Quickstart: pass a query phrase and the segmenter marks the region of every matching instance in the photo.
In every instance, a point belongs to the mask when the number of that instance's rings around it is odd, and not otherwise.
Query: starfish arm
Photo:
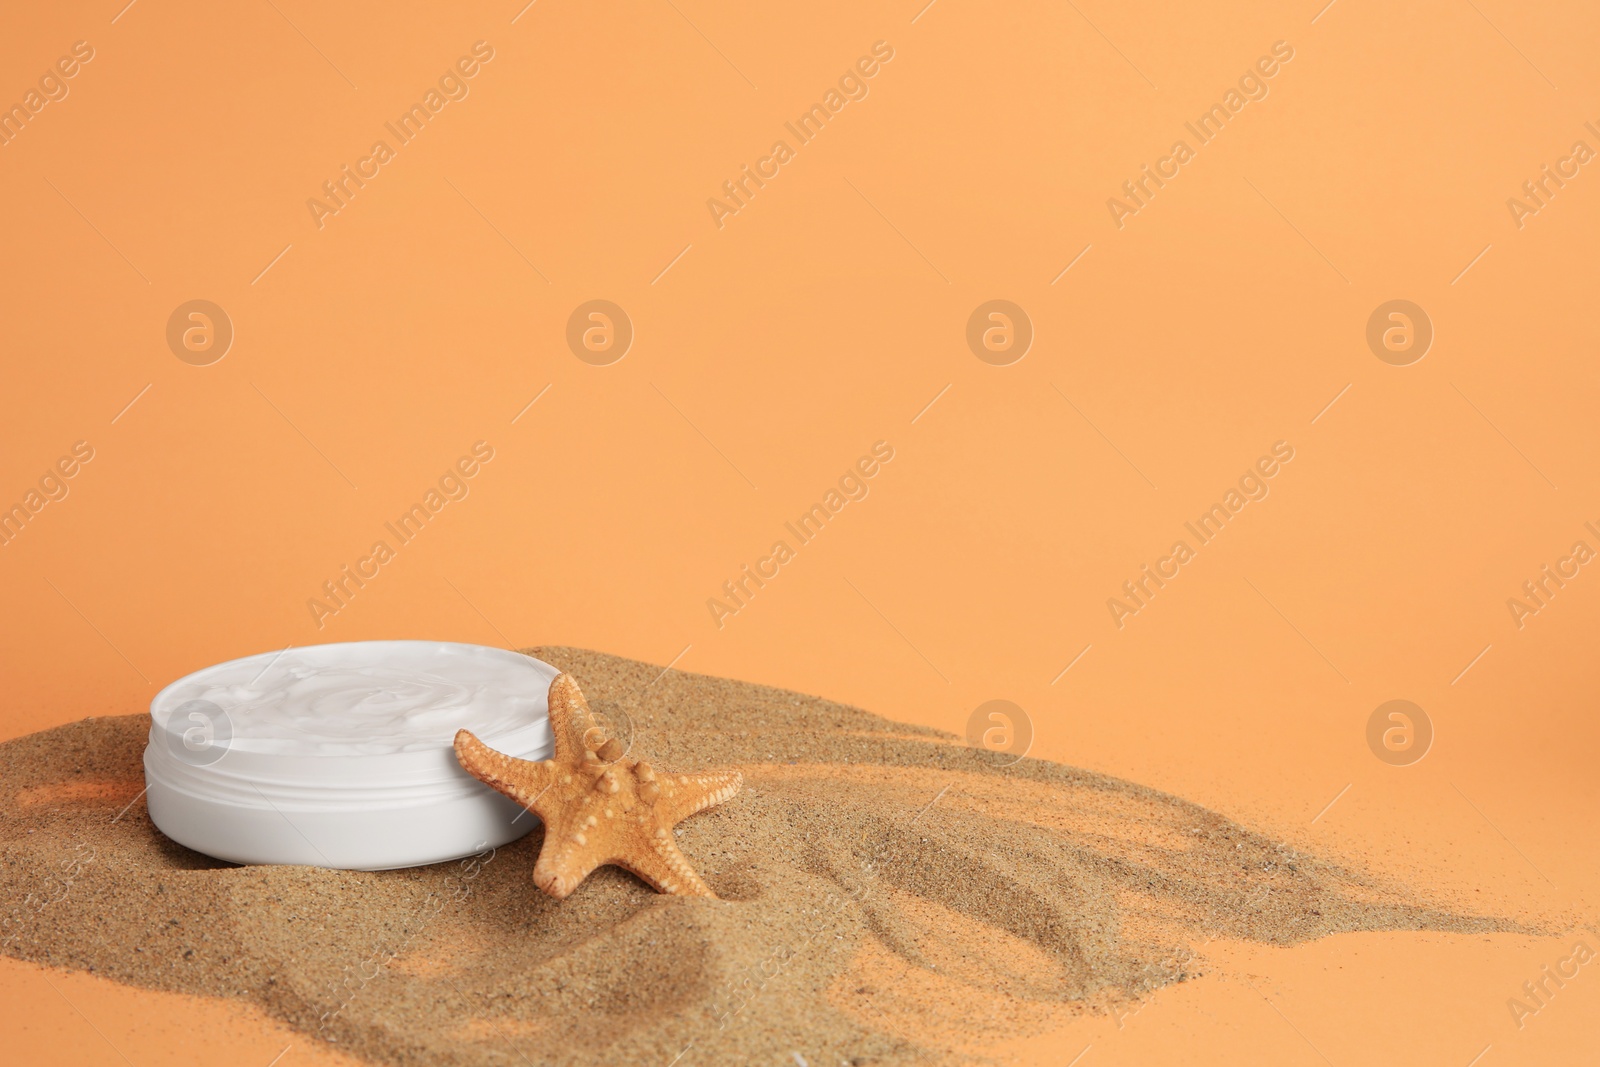
[[[593,850],[568,841],[556,840],[554,829],[547,823],[545,829],[545,838],[533,871],[534,882],[542,890],[556,899],[566,899],[601,862]]]
[[[469,731],[458,730],[453,746],[459,763],[469,774],[527,808],[532,808],[554,780],[554,769],[548,764],[513,757],[490,748]]]
[[[642,847],[631,849],[626,857],[614,859],[613,863],[630,871],[663,893],[716,899],[716,894],[694,869],[678,847],[670,832],[661,830]]]
[[[662,826],[669,828],[688,816],[722,803],[734,796],[742,786],[742,774],[737,771],[716,771],[679,775],[662,774],[661,778],[662,794],[656,806],[657,815]]]
[[[548,713],[555,746],[555,760],[559,763],[580,762],[586,749],[585,737],[597,724],[578,685],[570,675],[563,673],[550,684],[548,695]]]

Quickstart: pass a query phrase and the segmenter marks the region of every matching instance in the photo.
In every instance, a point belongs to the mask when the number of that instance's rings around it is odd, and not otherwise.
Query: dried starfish
[[[624,867],[664,893],[716,897],[678,849],[671,831],[680,820],[731,798],[742,785],[742,774],[733,771],[678,775],[655,771],[648,763],[623,757],[622,745],[596,724],[577,683],[562,673],[549,688],[549,719],[554,737],[554,759],[528,761],[493,750],[464,728],[457,733],[453,747],[460,763],[470,774],[534,812],[545,823],[545,837],[534,871],[534,883],[556,899],[565,898],[597,867],[608,864]]]

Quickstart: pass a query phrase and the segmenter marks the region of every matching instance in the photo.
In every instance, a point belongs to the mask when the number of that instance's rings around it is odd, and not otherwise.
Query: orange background
[[[503,645],[572,644],[821,694],[957,732],[984,700],[1009,698],[1031,713],[1035,753],[1186,795],[1264,831],[1502,913],[1588,916],[1597,891],[1594,691],[1600,580],[1588,567],[1519,631],[1505,603],[1600,521],[1594,284],[1600,184],[1592,162],[1519,230],[1505,202],[1600,124],[1599,16],[1591,6],[1481,0],[1185,5],[836,3],[783,9],[700,0],[475,5],[112,3],[12,6],[0,35],[0,101],[17,100],[82,39],[96,54],[0,154],[5,213],[6,418],[0,421],[0,504],[11,505],[79,439],[96,455],[0,554],[6,736],[145,707],[159,686],[214,661],[316,641],[425,637]],[[1119,1029],[1103,1016],[990,1054],[1046,1062],[1147,1062],[1181,1052],[1195,1061],[1467,1064],[1566,1063],[1600,1049],[1600,977],[1581,978],[1519,1032],[1504,1003],[1581,934],[1551,938],[1360,935],[1283,950],[1232,946],[1225,976],[1165,991]],[[42,1062],[205,1063],[272,1055],[294,1037],[228,1003],[195,1003],[4,962],[0,1018]],[[1120,631],[1105,605],[1279,439],[1296,449],[1270,487]],[[306,605],[479,439],[496,449],[471,486],[319,630]],[[822,534],[720,629],[705,606],[879,439],[896,455]],[[480,39],[495,58],[322,229],[305,206]],[[895,58],[735,216],[716,226],[705,202],[758,158],[879,39]],[[1280,40],[1295,58],[1121,230],[1106,206]],[[1395,297],[1421,304],[1436,329],[1427,357],[1405,368],[1380,362],[1363,339],[1370,312]],[[1420,764],[1386,767],[1365,746],[1367,716],[1394,697],[1422,705],[1437,734]],[[625,308],[636,336],[621,362],[591,367],[566,348],[567,316],[596,297]],[[967,316],[996,297],[1025,308],[1036,337],[1019,363],[992,367],[966,347]],[[167,318],[192,298],[224,307],[236,336],[220,362],[193,367],[167,348]],[[326,1054],[296,1045],[282,1067]]]

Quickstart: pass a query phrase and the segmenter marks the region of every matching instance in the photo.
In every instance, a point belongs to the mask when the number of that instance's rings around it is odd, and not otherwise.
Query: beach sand
[[[1169,984],[1204,979],[1207,940],[1286,946],[1342,931],[1534,932],[1511,917],[1491,917],[1282,844],[1175,796],[1073,767],[1029,759],[1008,766],[948,735],[785,690],[690,674],[575,648],[525,650],[575,675],[598,714],[631,724],[633,752],[674,771],[737,766],[747,782],[739,796],[679,827],[679,845],[722,900],[663,897],[621,870],[602,868],[563,903],[542,895],[530,880],[541,831],[475,860],[375,873],[222,864],[170,842],[151,825],[140,799],[146,716],[90,719],[0,744],[0,890],[8,903],[0,938],[6,955],[149,989],[246,1001],[312,1040],[376,1063],[550,1064],[798,1062],[815,1065],[955,1062],[1003,1037],[1045,1032],[1082,1013],[1122,1011]]]

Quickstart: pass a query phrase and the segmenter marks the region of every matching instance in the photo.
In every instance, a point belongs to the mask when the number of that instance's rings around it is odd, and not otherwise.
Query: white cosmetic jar
[[[499,751],[530,760],[549,758],[554,748],[548,720],[548,689],[558,670],[521,653],[477,645],[420,641],[370,641],[295,647],[211,666],[168,685],[151,702],[152,727],[144,757],[149,815],[159,830],[180,844],[219,859],[244,864],[297,864],[341,869],[382,870],[448,861],[513,841],[537,826],[538,818],[466,774],[453,755],[455,731],[466,727]]]

